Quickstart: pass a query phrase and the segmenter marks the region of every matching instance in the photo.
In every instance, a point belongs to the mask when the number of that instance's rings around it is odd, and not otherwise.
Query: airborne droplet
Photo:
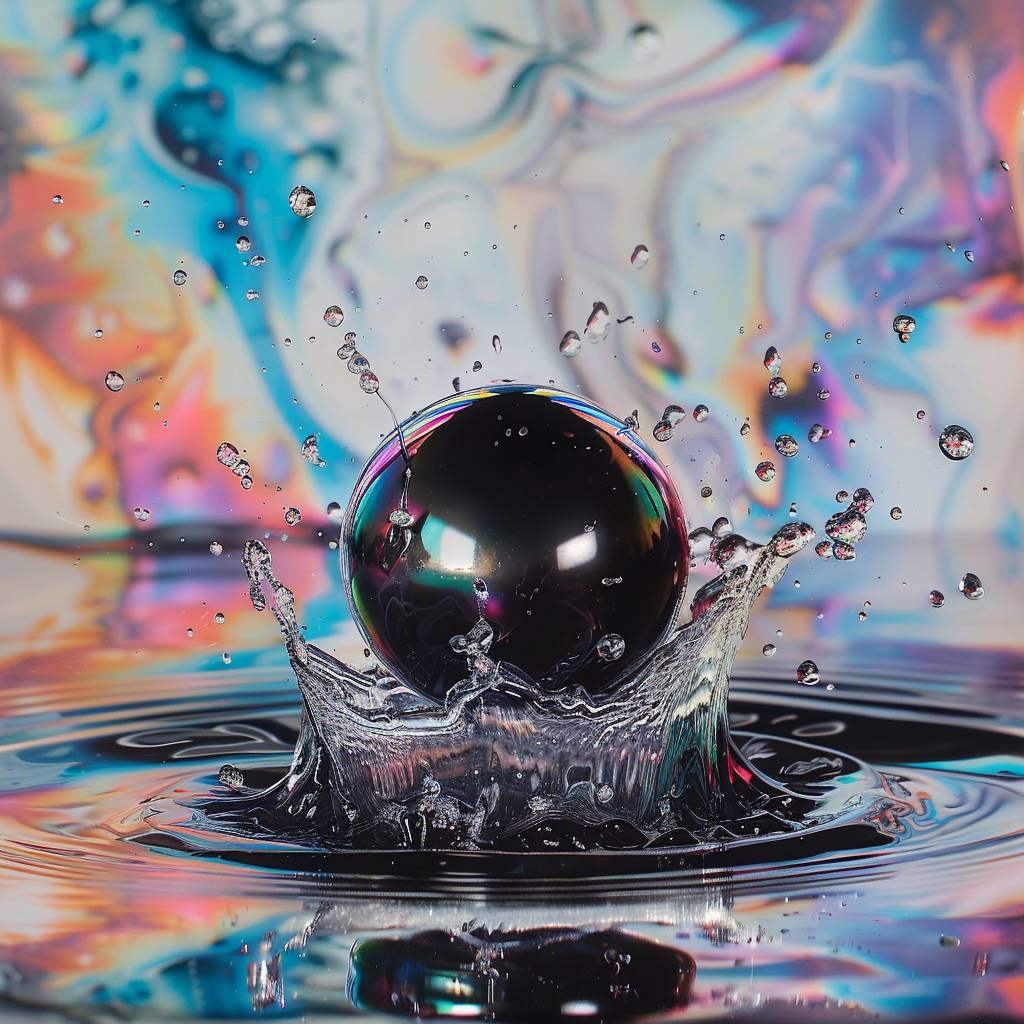
[[[784,378],[780,376],[775,376],[768,382],[768,391],[771,396],[777,398],[785,397],[788,392],[788,385]]]
[[[416,289],[423,290],[427,288],[429,283],[427,277],[423,275],[419,275],[414,282]]]
[[[777,451],[785,457],[790,458],[794,457],[799,451],[799,443],[791,435],[781,434],[775,440],[775,447]]]
[[[940,450],[950,460],[959,461],[967,458],[973,452],[975,444],[973,437],[967,429],[959,425],[952,424],[945,427],[939,436],[938,442]]]
[[[238,236],[235,242],[236,250],[241,253],[248,252],[251,248],[251,242],[249,238],[243,234]]]
[[[300,510],[294,507],[290,507],[285,511],[284,516],[285,523],[290,526],[293,526],[299,523],[301,519],[301,514]]]
[[[562,355],[568,357],[575,357],[582,350],[582,345],[580,337],[576,331],[571,330],[566,332],[561,341],[559,346],[559,350]]]
[[[367,394],[375,394],[379,389],[379,379],[372,371],[367,370],[360,374],[359,381],[359,385],[362,391]]]
[[[967,598],[971,600],[979,600],[984,596],[985,592],[982,583],[978,576],[970,572],[966,572],[958,584],[960,592]]]
[[[756,466],[755,471],[756,476],[761,480],[765,482],[769,482],[774,479],[776,472],[775,465],[770,461],[763,461]]]
[[[782,360],[781,356],[778,350],[775,346],[771,346],[766,351],[763,362],[766,369],[773,377],[777,376],[781,368]]]
[[[340,326],[344,320],[344,313],[340,307],[336,305],[331,305],[326,308],[323,315],[323,319],[330,327],[335,328]]]
[[[187,280],[187,274],[183,269],[178,269],[173,272],[172,279],[174,284],[179,287],[185,284]]]
[[[307,219],[313,215],[316,209],[317,202],[314,192],[304,185],[297,185],[290,193],[288,199],[289,205],[293,213],[300,218]]]
[[[796,681],[804,685],[812,686],[817,684],[820,680],[820,675],[818,667],[814,661],[806,660],[798,666],[796,673]]]
[[[596,652],[599,658],[604,661],[615,661],[620,659],[624,653],[626,645],[624,639],[618,634],[614,633],[610,633],[601,638],[597,645]]]
[[[114,370],[110,370],[105,377],[105,385],[110,391],[115,393],[121,391],[125,385],[125,381],[122,375]]]
[[[928,595],[930,604],[935,608],[939,608],[943,606],[944,602],[944,595],[941,591],[933,589]]]
[[[631,255],[630,260],[632,266],[638,269],[642,269],[648,264],[650,257],[649,249],[646,245],[640,244],[635,247]]]
[[[706,405],[700,404],[693,409],[692,417],[693,416],[694,421],[700,423],[706,421],[710,415],[710,411]]]

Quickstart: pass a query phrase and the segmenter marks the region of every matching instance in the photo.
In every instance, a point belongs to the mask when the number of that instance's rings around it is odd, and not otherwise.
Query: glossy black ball
[[[448,397],[413,418],[381,445],[359,476],[343,525],[341,551],[344,577],[354,616],[371,648],[400,679],[439,698],[466,673],[465,657],[452,650],[451,638],[466,634],[480,616],[480,579],[487,587],[483,615],[495,631],[490,657],[512,663],[550,689],[577,684],[596,693],[651,651],[675,619],[687,579],[688,547],[682,505],[667,473],[650,450],[620,420],[577,396],[540,387],[498,386]]]

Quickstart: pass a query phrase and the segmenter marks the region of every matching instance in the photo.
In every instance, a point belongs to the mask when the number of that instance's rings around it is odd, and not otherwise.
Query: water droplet
[[[814,423],[808,431],[808,440],[812,443],[817,443],[821,440],[831,435],[831,429],[825,427],[819,423]]]
[[[817,395],[818,399],[822,401],[827,401],[830,397],[830,392],[828,388],[824,387],[818,390]]]
[[[849,492],[844,489],[842,489],[837,492],[835,496],[835,500],[839,503],[844,503],[848,501],[850,497]]]
[[[701,487],[701,497],[706,499],[711,497],[713,492],[711,487],[707,486]]]
[[[360,374],[359,381],[359,385],[362,391],[367,394],[375,394],[379,389],[379,379],[372,371],[367,370]]]
[[[399,508],[391,511],[388,516],[389,522],[402,529],[407,528],[414,522],[414,517],[405,508]]]
[[[344,320],[344,313],[340,307],[336,305],[331,305],[326,308],[323,315],[323,319],[330,327],[335,328],[340,326]]]
[[[781,368],[782,360],[781,355],[775,346],[771,346],[766,350],[763,361],[764,366],[774,378],[778,373]]]
[[[820,558],[827,559],[833,557],[833,544],[826,540],[818,542],[815,546],[815,552]]]
[[[64,203],[64,198],[59,194],[55,194],[52,198],[52,203],[56,205],[60,205]]]
[[[766,643],[762,649],[762,654],[766,657],[770,657],[774,656],[777,650],[776,645],[772,643]]]
[[[938,442],[940,450],[950,460],[959,461],[967,458],[973,452],[975,445],[973,437],[967,429],[954,423],[945,427],[939,436]]]
[[[919,420],[923,420],[926,415],[925,410],[921,409],[916,412],[916,418]]]
[[[898,506],[893,506],[890,510],[890,516],[892,519],[897,521],[902,519],[903,515],[902,509]]]
[[[633,409],[628,416],[624,418],[622,428],[616,433],[622,433],[628,431],[632,431],[636,432],[640,429],[639,414],[637,409]]]
[[[187,280],[187,273],[182,269],[178,269],[173,272],[172,279],[174,284],[179,287],[185,284]]]
[[[500,337],[496,334],[492,338],[492,347],[495,353],[500,354],[502,350],[502,345]]]
[[[947,948],[958,948],[961,943],[959,938],[954,936],[949,936],[942,934],[944,935],[940,935],[939,942],[940,946]]]
[[[808,660],[804,660],[798,667],[796,671],[796,681],[804,685],[812,686],[817,684],[820,680],[820,676],[818,667],[815,662]]]
[[[916,330],[916,321],[914,317],[907,315],[897,315],[893,321],[893,330],[899,337],[901,342],[906,343],[909,339],[910,334]]]
[[[265,258],[261,255],[256,254],[249,261],[249,265],[253,267],[259,267],[263,265],[267,262]]]
[[[473,362],[473,363],[471,368],[473,372],[479,372],[482,368],[483,365],[481,361],[477,360]]]
[[[416,289],[423,290],[427,288],[429,283],[427,277],[423,275],[419,275],[414,282]]]
[[[300,510],[294,507],[289,507],[284,514],[284,520],[287,525],[293,526],[299,523],[301,519],[301,514]]]
[[[310,189],[303,185],[299,185],[292,189],[288,198],[289,205],[293,213],[300,218],[308,219],[314,214],[317,203],[315,195]]]
[[[194,634],[193,630],[190,626],[186,630],[186,634],[188,638],[192,638]]]
[[[235,467],[239,462],[239,451],[235,446],[228,442],[222,442],[218,447],[216,454],[218,461],[223,465],[229,468]]]
[[[761,480],[765,482],[769,482],[773,480],[776,474],[776,466],[770,461],[763,461],[756,466],[755,471],[756,476]]]
[[[660,419],[654,426],[652,432],[654,439],[660,442],[665,442],[671,439],[674,433],[672,425],[666,419]]]
[[[609,803],[612,799],[614,795],[613,789],[608,784],[601,784],[595,791],[595,798],[598,803],[605,804]]]
[[[969,262],[974,262],[974,254],[972,250],[965,250],[964,253],[965,259]]]
[[[649,263],[650,255],[647,245],[639,244],[634,249],[631,255],[630,260],[632,266],[638,269],[642,269]]]
[[[210,553],[215,556],[220,556],[223,552],[223,547],[220,542],[214,541],[209,546]]]
[[[928,596],[931,606],[935,608],[939,608],[943,606],[945,600],[944,595],[941,591],[934,589],[930,591]]]
[[[982,598],[985,593],[983,586],[978,576],[968,571],[961,579],[958,584],[960,592],[967,598],[971,600],[977,600]]]
[[[100,328],[96,328],[93,333],[95,338],[99,339],[103,337],[104,331]]]
[[[626,646],[624,639],[618,634],[614,633],[610,633],[601,638],[596,647],[596,652],[599,658],[604,661],[614,661],[618,660],[623,656]]]
[[[1004,160],[1000,160],[999,163],[1000,166],[1004,171],[1009,172],[1010,168],[1008,162]]]
[[[611,319],[607,305],[602,302],[595,302],[584,329],[584,334],[591,342],[597,342],[606,336],[610,325]]]
[[[238,768],[229,764],[225,764],[220,769],[218,775],[218,780],[221,785],[233,790],[237,790],[244,787],[244,776],[242,771]]]
[[[745,436],[749,433],[751,428],[749,421],[745,421],[741,426],[739,432],[741,436]]]
[[[788,392],[788,385],[784,378],[780,376],[775,376],[768,382],[768,391],[771,396],[777,398],[781,398],[786,396]]]
[[[251,248],[251,241],[246,235],[242,234],[237,237],[235,243],[236,250],[241,253],[248,252]]]
[[[568,357],[575,357],[582,349],[582,343],[580,337],[577,332],[570,330],[565,333],[559,345],[559,350],[562,355]]]
[[[246,292],[245,296],[248,301],[254,301],[260,299],[260,294],[258,290],[250,288]]]
[[[149,509],[142,507],[135,507],[133,510],[133,514],[136,519],[141,522],[146,522],[151,516],[151,512]]]
[[[124,388],[125,381],[122,375],[114,370],[110,370],[105,377],[105,386],[112,392],[118,392]]]
[[[243,489],[248,490],[252,488],[254,483],[253,478],[249,475],[245,475],[240,478],[240,483]]]
[[[301,446],[300,452],[303,459],[318,467],[323,467],[327,464],[322,458],[319,452],[317,438],[315,434],[311,434],[304,439]]]
[[[825,526],[825,534],[834,541],[840,541],[846,544],[854,544],[861,540],[867,531],[867,521],[864,515],[855,508],[851,508],[835,514],[828,519]]]
[[[615,577],[606,577],[601,580],[602,585],[606,587],[621,584],[623,579],[620,575]]]
[[[662,39],[659,32],[653,25],[644,23],[634,26],[630,36],[630,47],[633,58],[639,62],[644,62],[653,58],[660,50],[662,46]]]
[[[824,332],[824,339],[827,341],[832,340],[833,334],[831,330]]]
[[[222,660],[224,664],[231,664],[232,659],[229,652],[224,652],[222,655]]]
[[[778,452],[785,457],[790,458],[794,457],[799,451],[799,443],[791,435],[781,434],[775,438],[775,447]]]
[[[692,414],[694,421],[700,423],[706,421],[710,414],[710,412],[707,406],[699,403],[693,410]]]
[[[369,361],[365,356],[358,352],[353,352],[348,362],[347,367],[351,373],[360,375],[365,372],[369,371],[370,366]]]

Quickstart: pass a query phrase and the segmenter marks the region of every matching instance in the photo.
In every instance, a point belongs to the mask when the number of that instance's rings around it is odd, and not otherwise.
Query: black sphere
[[[579,397],[546,388],[502,385],[451,396],[412,418],[384,442],[360,474],[346,514],[341,547],[343,571],[353,614],[370,647],[400,679],[438,698],[467,673],[465,656],[452,651],[451,638],[468,633],[482,613],[495,632],[489,657],[511,663],[549,688],[577,685],[599,692],[654,648],[674,620],[687,580],[688,548],[682,505],[667,473],[649,449],[621,421]]]

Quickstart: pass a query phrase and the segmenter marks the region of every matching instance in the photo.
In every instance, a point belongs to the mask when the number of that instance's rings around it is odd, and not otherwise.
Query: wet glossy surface
[[[216,775],[225,761],[240,767],[247,787],[269,784],[288,764],[298,727],[298,696],[273,623],[250,610],[236,543],[223,536],[223,555],[173,541],[145,552],[0,547],[6,578],[33,579],[11,606],[18,628],[3,639],[4,679],[0,694],[0,879],[5,987],[0,1007],[9,1018],[69,1006],[80,1020],[274,1016],[313,1019],[357,1011],[384,1020],[382,974],[408,994],[425,973],[450,971],[449,947],[416,936],[450,934],[456,948],[477,950],[485,944],[465,933],[498,933],[506,943],[533,929],[565,928],[580,936],[614,932],[630,937],[635,965],[625,976],[641,1005],[665,1004],[664,975],[644,980],[641,944],[653,940],[675,964],[692,962],[686,1019],[726,1015],[736,1020],[846,1020],[871,1015],[918,1022],[1013,1019],[1024,971],[1020,884],[1010,866],[1023,849],[1021,658],[985,635],[1012,626],[1014,581],[981,546],[962,552],[986,579],[988,604],[952,598],[933,610],[919,584],[933,575],[923,551],[903,551],[901,580],[876,586],[870,617],[857,622],[864,592],[856,580],[885,576],[894,554],[867,538],[850,576],[806,554],[790,570],[803,582],[759,605],[729,702],[734,733],[753,764],[774,773],[771,752],[780,740],[805,744],[813,757],[863,759],[894,781],[885,806],[864,808],[864,825],[727,852],[704,848],[627,877],[628,854],[590,862],[551,857],[525,881],[512,860],[424,858],[416,868],[380,851],[361,863],[320,856],[270,835],[230,843],[191,827],[183,804],[199,794],[223,792]],[[321,538],[273,540],[276,566],[295,586],[311,640],[358,662],[361,639],[337,615],[337,556]],[[532,982],[509,993],[506,979],[535,977],[512,956],[486,1007],[561,998],[565,989]],[[806,655],[819,663],[822,684],[797,686],[792,671]],[[930,639],[934,616],[940,616],[954,647]],[[603,975],[599,987],[572,999],[612,997]],[[779,646],[773,660],[759,654],[768,637]],[[66,613],[57,619],[47,611],[59,593]],[[178,825],[167,828],[166,808],[178,805]]]
[[[459,394],[430,407],[403,427],[410,475],[398,441],[393,436],[371,459],[357,483],[344,530],[343,554],[352,600],[370,646],[400,678],[435,696],[465,676],[465,659],[452,651],[451,638],[468,632],[480,616],[475,579],[486,584],[485,616],[496,631],[490,657],[510,661],[549,687],[576,685],[598,691],[651,650],[674,617],[688,576],[686,526],[675,486],[649,449],[620,420],[578,397],[550,389],[499,387]],[[600,646],[604,637],[621,637],[625,651]],[[408,526],[396,525],[395,511],[407,513]]]

